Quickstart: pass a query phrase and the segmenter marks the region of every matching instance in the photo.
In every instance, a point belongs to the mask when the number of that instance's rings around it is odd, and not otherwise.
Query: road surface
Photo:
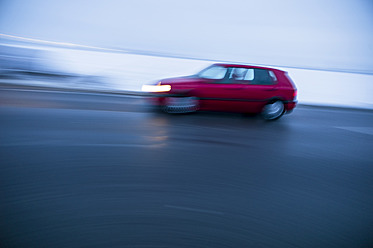
[[[275,122],[264,122],[260,118],[231,114],[201,113],[175,116],[152,112],[143,97],[41,91],[1,88],[0,96],[0,247],[230,247],[373,247],[373,113],[368,111],[306,107],[299,107],[292,113]]]

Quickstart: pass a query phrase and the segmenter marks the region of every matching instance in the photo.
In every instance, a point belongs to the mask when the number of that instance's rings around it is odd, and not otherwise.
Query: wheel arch
[[[279,119],[286,111],[285,108],[285,103],[282,97],[272,97],[265,103],[262,109],[261,114],[264,119],[270,121]],[[282,103],[282,111],[272,116],[270,112],[268,112],[269,105],[271,105],[278,101]]]

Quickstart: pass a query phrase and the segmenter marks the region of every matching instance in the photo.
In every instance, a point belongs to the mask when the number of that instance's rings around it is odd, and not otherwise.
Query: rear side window
[[[276,82],[277,80],[277,79],[274,72],[273,71],[269,71],[269,74],[273,81]]]
[[[254,77],[252,81],[251,79],[251,84],[260,85],[271,85],[275,83],[276,79],[276,78],[273,72],[268,70],[262,69],[254,69]]]

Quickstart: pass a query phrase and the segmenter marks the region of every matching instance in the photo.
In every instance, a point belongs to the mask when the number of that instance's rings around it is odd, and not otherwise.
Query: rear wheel
[[[163,111],[167,113],[188,113],[197,111],[199,108],[199,102],[198,98],[194,97],[168,97],[164,99]]]
[[[274,120],[278,119],[284,114],[285,110],[285,108],[283,102],[279,100],[275,100],[277,101],[274,101],[265,105],[262,111],[262,117],[266,120]]]

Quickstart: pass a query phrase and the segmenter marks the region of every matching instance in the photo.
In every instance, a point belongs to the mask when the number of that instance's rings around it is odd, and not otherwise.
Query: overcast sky
[[[243,0],[189,0],[185,1],[169,0],[138,0],[130,1],[108,0],[104,1],[84,0],[0,0],[0,33],[38,39],[114,48],[124,48],[144,50],[219,60],[230,60],[239,62],[302,66],[373,70],[373,0],[316,0],[312,1],[278,0],[247,1]]]

